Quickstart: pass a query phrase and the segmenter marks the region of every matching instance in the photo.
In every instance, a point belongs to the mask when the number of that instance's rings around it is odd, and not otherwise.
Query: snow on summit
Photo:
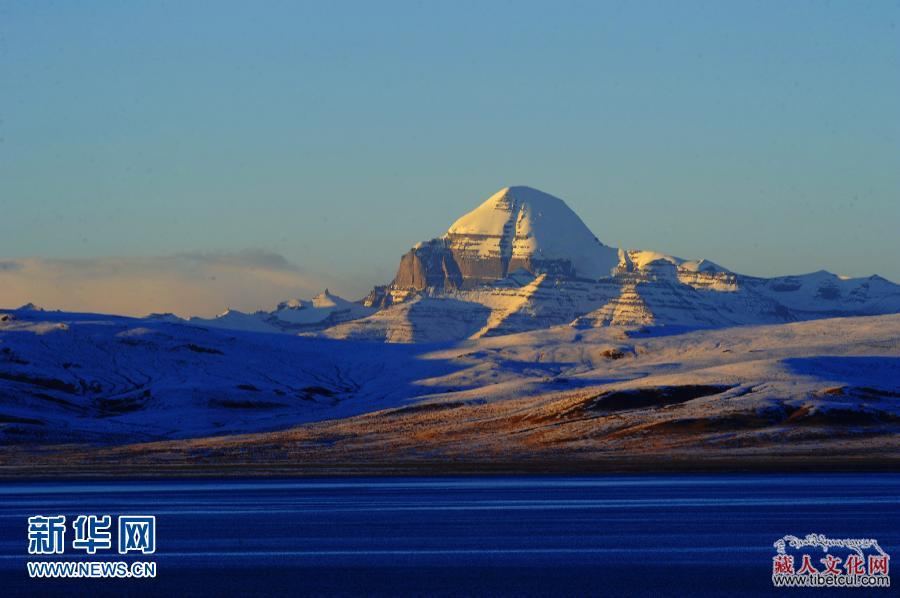
[[[453,244],[484,257],[498,256],[514,261],[569,261],[577,276],[595,279],[610,275],[618,262],[617,251],[602,244],[575,213],[559,198],[527,186],[514,186],[501,189],[475,209],[458,219],[449,229],[446,236]]]

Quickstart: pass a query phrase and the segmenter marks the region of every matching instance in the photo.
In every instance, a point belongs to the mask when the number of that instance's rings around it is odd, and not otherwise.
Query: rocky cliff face
[[[445,239],[435,239],[428,242],[420,244],[403,255],[395,277],[391,285],[396,288],[420,291],[429,288],[457,289],[473,285],[472,275],[476,273],[463,261],[464,270],[460,268],[460,263]],[[495,277],[488,280],[496,280],[496,274],[499,274],[499,263],[485,264],[478,268],[479,273],[495,270]]]

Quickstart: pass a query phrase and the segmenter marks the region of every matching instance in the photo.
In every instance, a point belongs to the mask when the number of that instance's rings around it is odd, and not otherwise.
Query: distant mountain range
[[[332,294],[327,289],[310,300],[294,299],[282,302],[273,311],[258,311],[250,314],[230,309],[211,319],[195,317],[189,319],[188,323],[227,329],[263,332],[278,332],[295,333],[320,330],[350,320],[360,319],[372,314],[378,310],[363,305],[359,302],[352,302]],[[153,314],[150,318],[180,321],[177,317],[171,314]]]
[[[360,302],[351,302],[326,292],[309,301],[296,300],[282,303],[273,311],[248,314],[230,310],[213,319],[191,318],[193,324],[245,330],[273,331],[392,342],[438,342],[498,335],[563,325],[585,328],[616,326],[634,329],[665,327],[675,329],[780,323],[822,318],[900,313],[900,286],[881,277],[845,278],[825,271],[769,279],[742,275],[706,260],[685,260],[653,251],[616,249],[602,244],[563,200],[530,187],[505,187],[451,225],[444,236],[417,244],[401,258],[396,276],[390,284],[376,288]]]

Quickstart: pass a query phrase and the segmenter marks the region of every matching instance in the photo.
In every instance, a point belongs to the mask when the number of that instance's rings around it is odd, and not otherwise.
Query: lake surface
[[[772,595],[771,574],[774,541],[787,534],[819,533],[838,538],[873,538],[900,563],[900,474],[786,475],[632,475],[587,477],[365,478],[34,482],[0,481],[0,594],[184,595],[548,595]],[[141,514],[157,516],[157,553],[140,559],[157,561],[156,580],[29,580],[26,575],[28,516],[66,514],[70,523],[78,514]],[[63,559],[119,560],[114,550],[87,557],[67,546]],[[812,595],[812,590],[783,590],[784,595]],[[834,595],[855,594],[850,590],[835,590]],[[867,590],[868,596],[891,592]]]

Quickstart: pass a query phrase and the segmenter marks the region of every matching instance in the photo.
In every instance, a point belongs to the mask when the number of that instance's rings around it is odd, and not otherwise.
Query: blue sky
[[[131,2],[0,2],[0,259],[60,259],[91,265],[132,259],[162,269],[161,256],[278,255],[299,273],[297,292],[324,285],[354,298],[391,278],[401,254],[417,241],[441,234],[453,220],[505,185],[525,183],[562,197],[606,244],[710,259],[747,274],[774,275],[827,269],[856,277],[877,273],[900,282],[900,2],[341,2],[327,3]]]

